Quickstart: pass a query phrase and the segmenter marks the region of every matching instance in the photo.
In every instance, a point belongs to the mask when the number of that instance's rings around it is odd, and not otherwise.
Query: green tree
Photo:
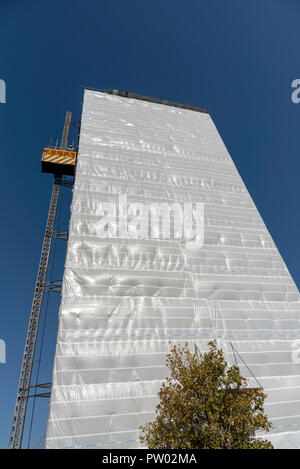
[[[182,347],[174,346],[167,358],[167,365],[171,371],[170,376],[162,385],[158,395],[160,400],[156,408],[156,420],[141,427],[142,434],[141,441],[146,444],[149,449],[272,449],[272,444],[268,441],[256,437],[256,430],[270,431],[271,424],[264,413],[263,406],[266,397],[261,388],[247,388],[247,380],[241,376],[239,368],[235,366],[229,366],[224,359],[222,350],[218,349],[215,341],[209,343],[210,348],[207,353],[201,354],[196,347],[192,352],[187,344]]]

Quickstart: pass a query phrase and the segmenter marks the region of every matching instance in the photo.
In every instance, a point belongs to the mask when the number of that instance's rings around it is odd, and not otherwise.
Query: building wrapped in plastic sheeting
[[[68,240],[46,441],[47,448],[139,448],[139,426],[154,418],[158,391],[168,372],[165,366],[166,355],[174,343],[196,344],[201,351],[206,351],[208,340],[216,338],[230,364],[237,360],[243,375],[249,378],[249,385],[256,386],[255,377],[268,395],[265,409],[274,425],[268,437],[277,448],[300,448],[300,311],[299,293],[208,113],[85,89],[79,147]],[[138,224],[131,224],[131,232],[121,236],[113,211],[104,211],[106,202],[118,208],[120,195],[126,195],[128,203],[149,205],[153,203],[204,204],[204,243],[191,249],[183,239],[133,236]],[[124,222],[122,213],[117,223]]]

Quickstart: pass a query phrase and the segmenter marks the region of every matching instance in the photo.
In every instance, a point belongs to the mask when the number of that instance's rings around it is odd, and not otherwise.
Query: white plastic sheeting
[[[164,361],[171,342],[196,344],[204,352],[209,339],[217,338],[229,362],[234,362],[230,341],[240,355],[237,360],[243,374],[249,378],[249,385],[255,385],[251,372],[258,379],[268,395],[265,408],[274,425],[268,437],[277,448],[300,448],[300,367],[297,354],[300,336],[300,310],[299,293],[221,139],[209,115],[204,113],[86,90],[84,98],[78,159],[67,250],[46,442],[47,448],[139,448],[139,426],[152,419],[157,401],[156,395],[167,372]],[[126,194],[130,202],[202,202],[205,206],[205,239],[203,248],[190,250],[178,240],[104,238],[100,235],[101,203],[115,200],[119,194]]]

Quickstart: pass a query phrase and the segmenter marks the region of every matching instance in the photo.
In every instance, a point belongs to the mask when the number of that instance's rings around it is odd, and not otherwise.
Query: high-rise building
[[[157,393],[168,371],[165,365],[166,355],[174,343],[197,345],[200,351],[207,351],[209,339],[216,339],[230,364],[237,361],[243,375],[249,378],[249,386],[261,385],[267,395],[265,409],[274,425],[268,437],[277,448],[300,447],[300,331],[300,302],[299,293],[234,164],[208,113],[201,109],[114,92],[108,93],[85,90],[65,268],[46,442],[47,448],[139,448],[139,426],[153,419],[157,402]],[[152,206],[161,206],[166,217],[169,206],[171,229],[163,234],[164,218],[153,229]],[[193,217],[191,223],[183,210],[191,206]],[[180,233],[180,221],[193,230]],[[197,206],[200,214],[198,228],[196,218]],[[204,206],[204,233],[201,227]]]

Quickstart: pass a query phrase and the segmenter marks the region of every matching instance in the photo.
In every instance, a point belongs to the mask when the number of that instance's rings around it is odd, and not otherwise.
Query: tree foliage
[[[170,376],[162,385],[158,395],[160,401],[156,408],[156,420],[141,427],[142,432],[141,441],[151,449],[159,448],[164,449],[271,449],[272,445],[269,441],[257,438],[255,433],[259,430],[270,431],[271,424],[264,412],[263,405],[266,397],[261,388],[248,388],[246,379],[242,377],[237,366],[228,366],[224,358],[222,350],[218,349],[215,341],[209,342],[210,350],[203,355],[196,349],[192,352],[187,344],[182,347],[174,346],[167,358],[167,365],[171,371]]]

